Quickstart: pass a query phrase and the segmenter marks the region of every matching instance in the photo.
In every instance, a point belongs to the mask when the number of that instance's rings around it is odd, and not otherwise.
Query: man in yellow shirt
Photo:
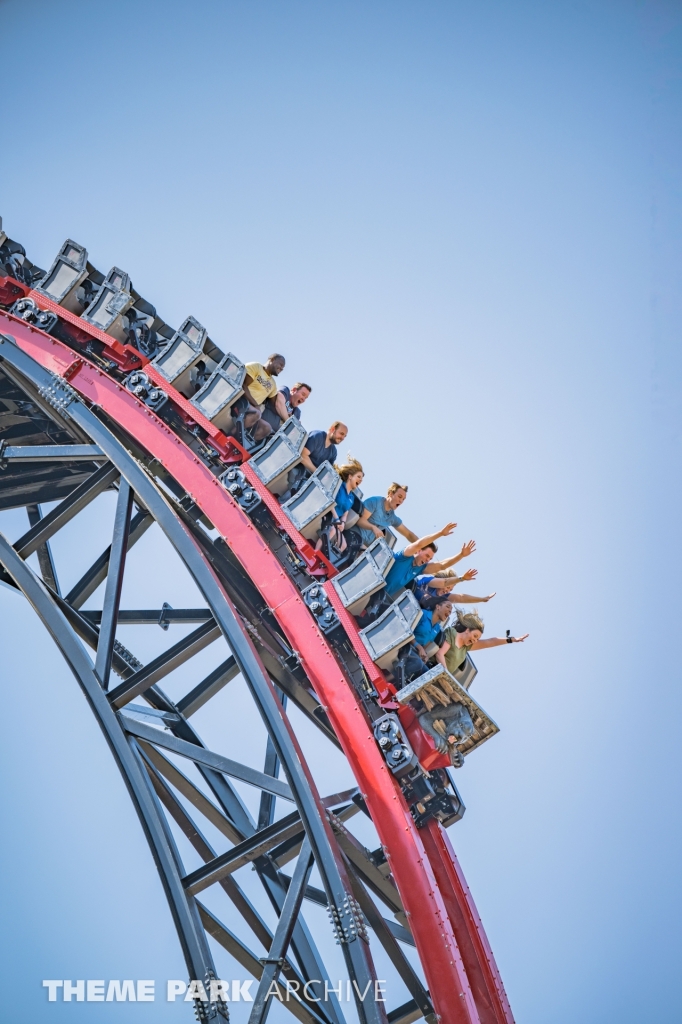
[[[272,427],[262,416],[266,399],[274,398],[277,393],[277,385],[275,379],[283,370],[285,366],[285,358],[280,354],[275,353],[269,357],[265,365],[254,361],[245,365],[246,373],[243,386],[244,394],[249,406],[244,418],[244,425],[249,430],[256,441],[260,441],[272,433]]]

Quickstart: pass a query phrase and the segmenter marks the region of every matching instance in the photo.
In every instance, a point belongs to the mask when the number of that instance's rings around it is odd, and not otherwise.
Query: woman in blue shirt
[[[336,497],[335,512],[335,519],[327,530],[327,538],[330,546],[334,548],[336,553],[341,554],[347,550],[347,543],[343,533],[351,509],[360,514],[362,511],[362,504],[359,498],[354,493],[360,485],[364,477],[364,471],[360,462],[349,455],[345,463],[335,468],[342,482]],[[322,546],[321,537],[316,544],[316,550],[320,550]]]
[[[398,656],[400,664],[397,674],[400,679],[401,686],[427,671],[427,660],[429,656],[426,649],[432,642],[439,645],[442,640],[442,625],[449,619],[452,607],[446,596],[433,599],[431,609],[424,609],[414,629],[414,642],[401,649]]]

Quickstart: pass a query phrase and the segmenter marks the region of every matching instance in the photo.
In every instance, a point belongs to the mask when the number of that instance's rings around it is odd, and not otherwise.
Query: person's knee
[[[272,427],[267,422],[260,417],[255,424],[252,431],[256,440],[261,440],[273,433]]]

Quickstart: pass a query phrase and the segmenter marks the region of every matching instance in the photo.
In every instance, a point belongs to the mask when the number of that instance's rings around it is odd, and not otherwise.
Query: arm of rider
[[[416,648],[420,658],[425,661],[427,660],[427,655],[426,651],[422,645],[416,644]]]
[[[245,395],[249,404],[255,408],[259,409],[260,407],[259,403],[256,402],[251,393],[249,389],[249,385],[253,382],[253,378],[247,374],[244,379],[242,387]]]
[[[372,513],[371,509],[364,508],[362,513],[357,522],[356,526],[361,529],[368,529],[374,533],[375,537],[383,537],[384,535],[383,531],[370,522],[370,517]]]
[[[448,600],[452,603],[486,603],[495,596],[496,591],[491,594],[486,596],[478,597],[466,594],[456,593],[450,593],[448,596]]]
[[[397,532],[399,533],[409,541],[413,543],[417,541],[418,539],[417,535],[410,530],[403,524],[399,525],[401,526],[396,527]]]
[[[453,585],[453,582],[459,582],[459,578],[448,577],[450,578],[440,578],[442,579],[434,578],[429,582],[427,590],[439,592],[439,591],[444,590]]]
[[[284,422],[290,418],[290,414],[287,409],[286,398],[282,392],[277,392],[274,402],[275,408],[280,420]]]
[[[471,581],[475,579],[478,573],[477,569],[472,568],[468,570],[461,576],[456,578],[456,582],[458,583]]]
[[[408,557],[415,555],[424,548],[428,546],[441,537],[449,536],[458,525],[452,521],[439,531],[418,539],[405,548],[403,554]],[[452,564],[452,560],[442,564],[445,568]],[[437,563],[431,563],[429,568],[431,568]],[[458,560],[459,556],[453,560]]]
[[[450,642],[444,641],[439,648],[435,656],[438,663],[446,670],[445,656],[450,649]]]
[[[310,454],[309,450],[304,447],[302,452],[300,461],[304,466],[311,474],[315,474],[316,468],[310,458]]]
[[[429,563],[428,568],[429,572],[437,573],[449,568],[471,554],[475,548],[475,541],[470,541],[463,546],[459,554],[451,557],[440,562],[433,562]]]
[[[525,640],[529,635],[528,633],[520,637],[501,637],[489,638],[485,640],[479,640],[470,646],[470,650],[479,650],[499,646],[508,643],[516,643],[525,641]]]

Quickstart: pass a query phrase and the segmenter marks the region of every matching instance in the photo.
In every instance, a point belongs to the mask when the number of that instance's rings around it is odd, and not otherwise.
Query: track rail
[[[228,639],[261,710],[292,789],[318,864],[326,865],[328,898],[332,905],[350,890],[344,864],[337,857],[329,824],[292,733],[277,710],[279,703],[269,678],[228,597],[192,535],[165,506],[149,476],[104,425],[111,422],[166,471],[218,531],[233,558],[260,594],[307,677],[349,762],[378,833],[423,966],[434,1011],[447,1024],[512,1024],[513,1018],[486,936],[446,833],[436,820],[417,828],[399,786],[380,753],[364,705],[345,670],[305,604],[300,591],[253,522],[220,483],[211,468],[167,424],[111,376],[71,348],[11,315],[0,312],[0,356],[43,391],[51,405],[62,409],[128,481],[174,541],[195,579],[200,579],[217,624]],[[392,689],[358,643],[357,630],[337,601],[335,606],[364,669],[382,699],[390,704]],[[5,552],[7,571],[23,577],[17,581],[46,622],[50,617],[41,588],[18,569],[15,556]],[[330,576],[332,571],[290,524],[285,530],[311,574]],[[362,942],[344,948],[354,978],[372,978],[371,963],[363,957]],[[214,429],[210,435],[223,462],[237,461],[241,453]],[[119,346],[117,365],[131,367],[129,346]],[[196,968],[201,957],[193,951],[190,961]],[[78,328],[95,335],[93,329],[79,321]],[[156,381],[172,394],[173,389],[163,381]],[[175,392],[172,400],[189,404]],[[45,309],[44,296],[35,296]],[[334,589],[327,587],[333,605]]]

